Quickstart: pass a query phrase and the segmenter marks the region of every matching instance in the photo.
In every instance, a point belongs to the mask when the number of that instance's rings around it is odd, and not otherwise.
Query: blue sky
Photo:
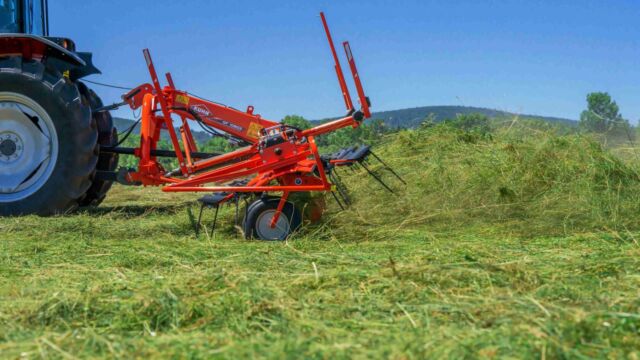
[[[640,1],[634,0],[548,0],[368,1],[274,1],[62,0],[51,0],[50,5],[51,35],[73,37],[79,49],[94,52],[94,63],[104,72],[91,80],[131,86],[150,81],[140,49],[149,47],[159,72],[171,71],[178,88],[242,109],[251,104],[266,118],[278,120],[287,114],[298,114],[314,119],[342,114],[344,109],[318,13],[326,11],[335,41],[350,40],[366,90],[377,111],[429,105],[458,105],[487,107],[515,112],[577,118],[585,106],[585,95],[592,91],[609,91],[619,104],[623,115],[635,123],[640,117]],[[93,86],[107,104],[119,100],[121,91]],[[119,110],[116,115],[132,118],[129,110]]]

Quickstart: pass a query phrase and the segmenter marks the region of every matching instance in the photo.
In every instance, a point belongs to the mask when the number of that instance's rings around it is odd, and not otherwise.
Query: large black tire
[[[273,241],[278,241],[285,240],[295,231],[299,228],[302,222],[302,218],[300,213],[293,203],[287,201],[284,206],[276,227],[277,228],[272,230],[265,226],[273,218],[272,214],[274,213],[278,206],[280,198],[266,197],[257,200],[248,206],[246,215],[243,225],[244,234],[247,239],[255,239]]]
[[[118,137],[113,121],[112,117],[108,111],[103,112],[93,113],[93,119],[96,123],[98,131],[98,143],[100,147],[104,146],[108,147],[117,145]],[[84,197],[80,202],[80,206],[97,206],[105,199],[106,195],[113,183],[112,181],[105,181],[93,179],[93,183],[86,193]],[[103,102],[95,92],[87,87],[84,83],[78,81],[77,85],[80,93],[85,104],[94,110],[103,106]],[[112,153],[100,153],[96,169],[100,171],[115,171],[118,165],[118,154]]]
[[[42,177],[41,183],[29,190],[23,198],[8,190],[0,193],[0,215],[6,216],[32,214],[47,215],[63,213],[74,210],[79,204],[92,184],[91,177],[95,170],[98,160],[98,149],[97,145],[98,135],[96,124],[92,117],[90,108],[82,103],[80,94],[75,84],[61,74],[58,70],[40,62],[16,57],[0,57],[0,95],[6,98],[17,97],[35,103],[45,112],[55,132],[57,156],[53,162],[53,154],[49,159],[51,171],[49,177]],[[11,122],[8,118],[2,121]]]

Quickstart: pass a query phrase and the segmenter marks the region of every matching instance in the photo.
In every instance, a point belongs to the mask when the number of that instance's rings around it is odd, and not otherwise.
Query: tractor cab
[[[48,0],[0,0],[0,33],[22,33],[45,37],[48,36]]]

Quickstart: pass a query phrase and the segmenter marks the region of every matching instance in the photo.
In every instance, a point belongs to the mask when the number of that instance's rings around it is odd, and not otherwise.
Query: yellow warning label
[[[63,73],[63,77],[69,79],[70,75],[70,71],[69,70],[65,70]]]
[[[258,123],[252,122],[249,127],[247,133],[248,136],[255,138],[259,138],[260,136],[260,132],[264,127],[262,126]]]
[[[183,95],[177,95],[176,98],[176,102],[181,103],[187,105],[189,104],[189,98],[187,96]]]

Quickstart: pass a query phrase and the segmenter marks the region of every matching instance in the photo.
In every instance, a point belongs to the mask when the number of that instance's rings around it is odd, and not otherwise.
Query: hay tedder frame
[[[289,194],[296,192],[333,192],[337,190],[331,168],[362,162],[370,153],[369,147],[347,149],[333,156],[320,156],[314,137],[348,127],[357,128],[366,119],[371,118],[370,102],[363,88],[349,42],[342,43],[358,96],[359,110],[353,104],[325,16],[320,13],[335,65],[335,69],[347,112],[346,116],[308,129],[301,129],[264,118],[255,113],[252,105],[242,111],[198,97],[176,88],[170,73],[166,74],[167,84],[162,88],[149,50],[142,51],[152,82],[138,86],[123,96],[123,102],[98,110],[103,112],[126,104],[134,110],[141,109],[140,146],[134,149],[116,147],[101,149],[106,152],[132,154],[139,158],[138,169],[120,170],[116,176],[119,182],[147,186],[161,186],[164,192],[208,192],[216,195],[211,205],[217,205],[247,194],[262,194],[262,206],[248,206],[248,212],[257,207],[261,209],[253,221],[245,220],[245,236],[271,240],[284,239],[299,225],[293,208],[288,203]],[[196,123],[208,132],[225,137],[244,146],[226,154],[209,154],[199,152],[189,123]],[[168,172],[158,161],[159,156],[177,157],[178,168]],[[156,149],[163,130],[168,132],[173,151]],[[179,127],[175,128],[173,117],[181,119]],[[281,193],[279,197],[265,197],[273,193]],[[113,174],[97,174],[103,177],[113,177]]]

